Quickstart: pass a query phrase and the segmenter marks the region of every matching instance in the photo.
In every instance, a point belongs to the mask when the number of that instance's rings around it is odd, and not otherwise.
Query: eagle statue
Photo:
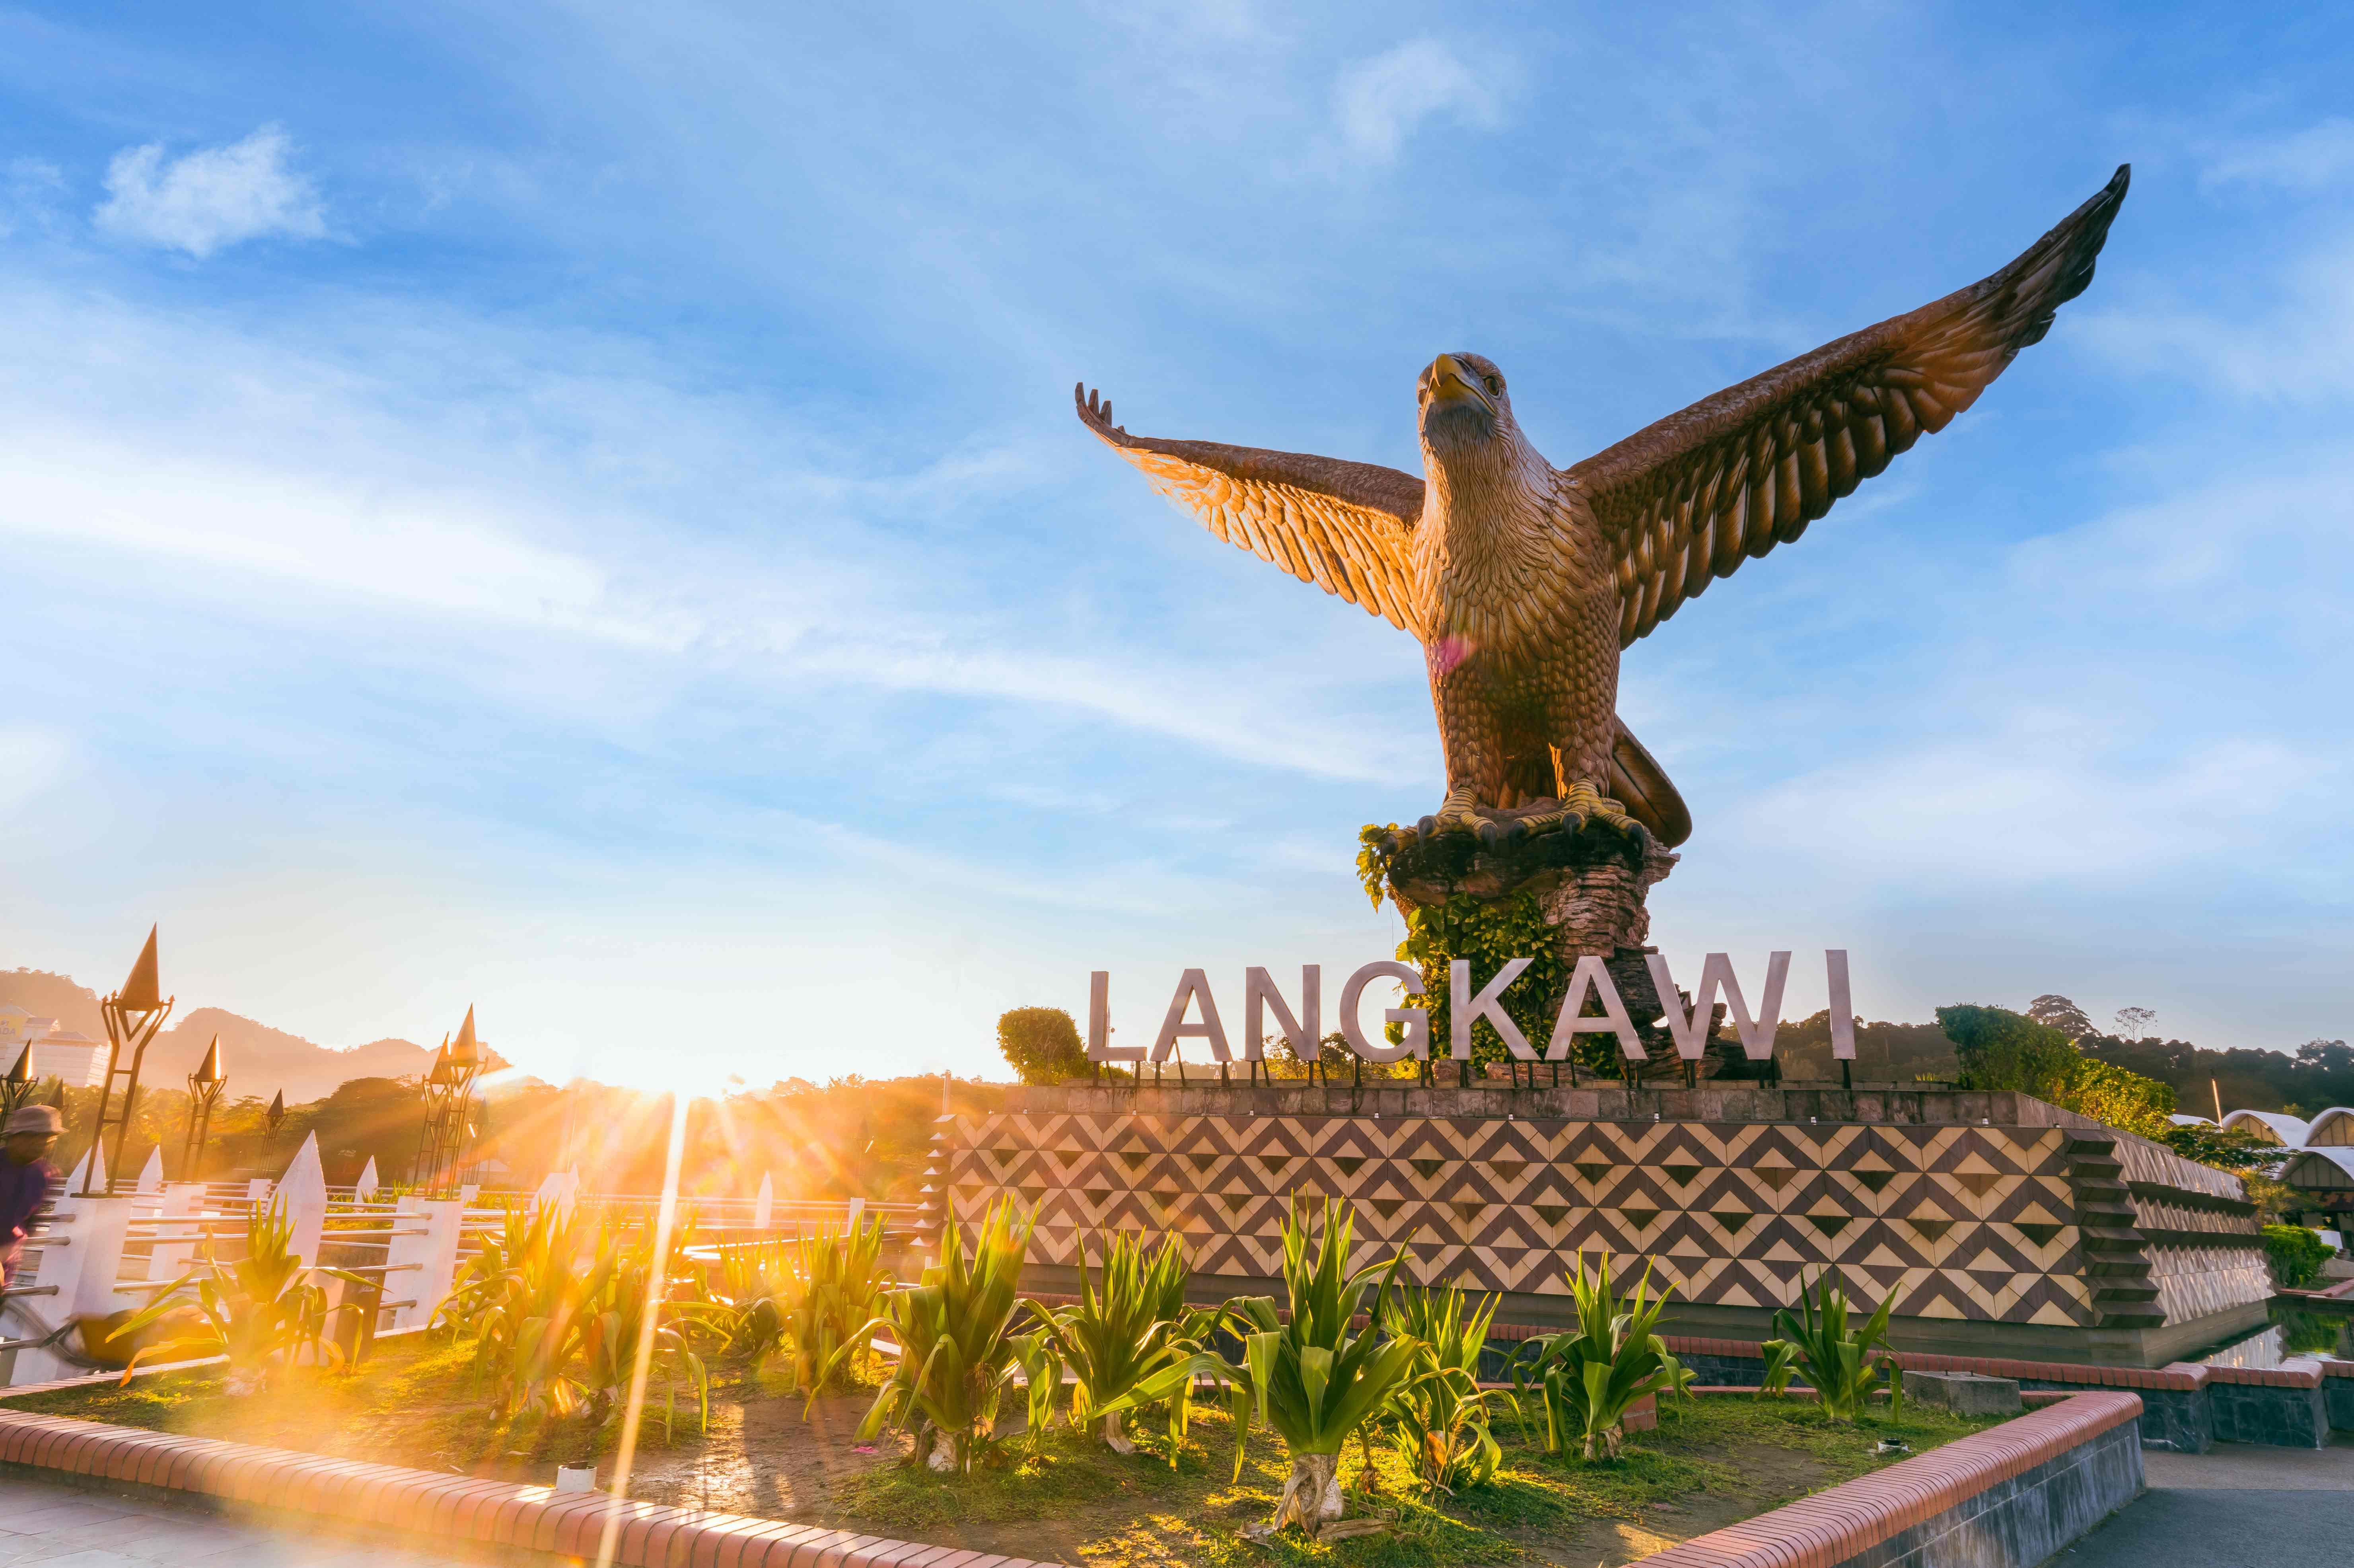
[[[1416,381],[1423,476],[1351,461],[1207,442],[1134,437],[1114,423],[1111,404],[1082,385],[1074,395],[1087,426],[1217,535],[1415,635],[1423,645],[1446,763],[1447,799],[1421,832],[1475,832],[1489,840],[1590,821],[1673,846],[1691,833],[1691,818],[1674,786],[1615,714],[1621,651],[1741,565],[1790,540],[1925,433],[1944,429],[2086,286],[2130,178],[2129,167],[2008,266],[1956,293],[1838,340],[1698,402],[1564,470],[1551,465],[1519,428],[1500,367],[1477,353],[1439,354]]]

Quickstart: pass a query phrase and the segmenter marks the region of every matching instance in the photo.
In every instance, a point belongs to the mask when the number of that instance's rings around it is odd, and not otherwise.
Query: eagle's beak
[[[1442,354],[1434,360],[1427,373],[1432,401],[1436,403],[1459,400],[1466,397],[1475,400],[1492,415],[1496,411],[1494,402],[1486,390],[1479,375],[1449,355]]]

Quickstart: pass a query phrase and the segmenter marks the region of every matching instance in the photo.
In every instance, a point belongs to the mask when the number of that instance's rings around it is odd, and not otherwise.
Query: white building
[[[16,1004],[0,1004],[0,1075],[9,1070],[27,1044],[33,1049],[27,1071],[34,1078],[60,1077],[69,1086],[90,1086],[98,1084],[105,1075],[108,1054],[106,1044],[61,1026],[57,1018],[35,1016]]]
[[[94,1086],[105,1077],[110,1054],[107,1044],[69,1029],[52,1028],[37,1036],[32,1043],[33,1058],[28,1071],[37,1078],[59,1077],[69,1086]]]

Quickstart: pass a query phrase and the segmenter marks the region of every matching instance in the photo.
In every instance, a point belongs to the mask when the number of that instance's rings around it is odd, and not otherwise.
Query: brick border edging
[[[2004,1481],[2019,1477],[2123,1425],[2137,1425],[2143,1406],[2139,1395],[2121,1391],[2087,1391],[1878,1471],[1646,1557],[1643,1568],[1833,1568],[1914,1526],[1925,1523]]]
[[[1056,1568],[1021,1559],[749,1516],[611,1499],[602,1493],[557,1493],[547,1487],[488,1480],[0,1408],[0,1463],[299,1512],[419,1536],[583,1558],[595,1556],[609,1511],[620,1517],[614,1562],[627,1568]]]

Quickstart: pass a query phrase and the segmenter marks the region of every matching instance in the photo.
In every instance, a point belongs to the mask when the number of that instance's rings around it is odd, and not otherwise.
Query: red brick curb
[[[708,1510],[678,1508],[437,1473],[0,1408],[0,1460],[119,1482],[146,1485],[489,1546],[588,1557],[596,1555],[609,1517],[619,1522],[614,1563],[628,1568],[1053,1568],[1022,1560]]]
[[[2139,1395],[2123,1392],[2088,1391],[1869,1475],[1645,1558],[1642,1568],[1833,1568],[1913,1527],[1930,1520],[2003,1481],[2019,1476],[2117,1427],[2138,1422],[2143,1404]]]

